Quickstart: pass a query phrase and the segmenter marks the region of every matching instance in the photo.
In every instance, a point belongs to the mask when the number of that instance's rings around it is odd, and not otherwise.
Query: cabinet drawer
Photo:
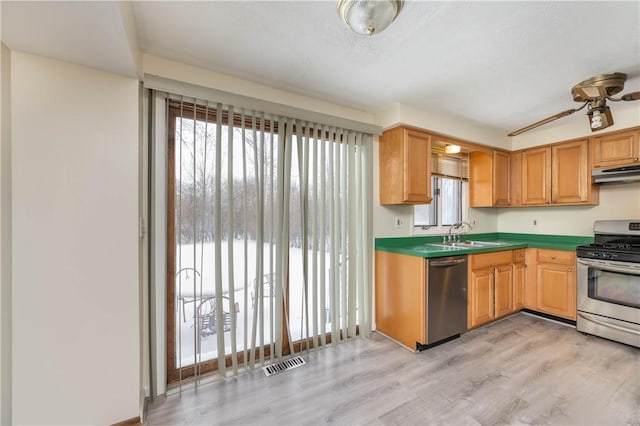
[[[525,262],[525,250],[527,249],[516,249],[514,250],[513,251],[513,263],[521,263]]]
[[[576,256],[575,252],[571,251],[558,250],[538,249],[537,252],[537,259],[538,263],[543,263],[558,264],[563,265],[574,266],[576,261]]]
[[[470,255],[469,264],[471,269],[477,269],[507,264],[512,264],[512,250],[502,251],[489,253],[475,254]]]

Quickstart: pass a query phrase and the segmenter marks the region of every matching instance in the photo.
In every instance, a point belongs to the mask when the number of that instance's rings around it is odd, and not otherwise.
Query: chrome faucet
[[[457,229],[463,226],[463,225],[467,225],[471,230],[474,227],[469,223],[465,221],[458,221],[456,222],[450,226],[448,233],[448,240],[452,242],[452,237],[451,233],[453,229]],[[459,233],[457,236],[457,240],[459,241]]]

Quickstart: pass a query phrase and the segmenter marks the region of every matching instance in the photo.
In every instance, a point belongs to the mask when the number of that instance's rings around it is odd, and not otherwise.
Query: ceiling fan
[[[574,101],[584,103],[581,107],[564,111],[509,133],[508,136],[514,136],[574,113],[588,106],[587,114],[592,132],[601,130],[614,124],[610,109],[606,104],[607,99],[614,102],[623,101],[627,101],[640,100],[640,92],[634,92],[628,93],[619,98],[613,98],[612,96],[622,91],[627,77],[625,73],[615,73],[598,75],[580,82],[572,87],[571,91]]]

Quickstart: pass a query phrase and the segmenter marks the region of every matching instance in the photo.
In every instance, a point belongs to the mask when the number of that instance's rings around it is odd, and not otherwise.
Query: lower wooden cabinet
[[[536,266],[536,287],[537,291],[536,298],[537,299],[536,310],[545,313],[572,320],[576,320],[576,259],[575,252],[565,251],[538,249],[538,262]]]
[[[468,255],[467,326],[471,329],[525,308],[571,320],[576,320],[576,255],[574,251],[529,248]],[[410,348],[414,348],[417,342],[426,342],[427,332],[426,327],[425,258],[382,251],[375,251],[375,306],[377,330]]]
[[[494,301],[495,297],[494,286],[494,268],[485,268],[471,271],[468,286],[468,328],[472,328],[490,321],[495,318],[494,311]]]
[[[495,268],[494,275],[495,303],[495,318],[499,318],[510,314],[514,312],[513,293],[513,279],[512,264],[502,265]]]
[[[467,307],[468,323],[468,328],[473,328],[514,312],[513,293],[512,250],[469,255],[468,290],[468,303]]]
[[[525,285],[525,267],[526,269],[525,257],[526,249],[518,249],[513,251],[513,267],[512,265],[513,273],[513,310],[516,311],[520,310],[524,307]]]
[[[426,334],[425,260],[424,258],[376,250],[375,255],[375,304],[376,326],[377,330],[410,348],[415,348],[417,342],[426,342]]]

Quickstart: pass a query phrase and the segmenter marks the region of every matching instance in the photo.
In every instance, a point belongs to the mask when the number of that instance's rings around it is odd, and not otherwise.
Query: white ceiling
[[[569,89],[579,81],[600,73],[625,72],[629,77],[623,93],[640,90],[640,2],[540,2],[441,2],[407,1],[396,21],[386,31],[369,38],[352,33],[338,18],[335,1],[214,1],[186,2],[180,1],[119,3],[113,2],[2,2],[2,41],[12,49],[43,55],[127,75],[135,75],[137,51],[230,74],[297,93],[372,112],[383,110],[395,103],[461,117],[506,131],[515,129],[561,111],[580,105],[573,102]],[[632,107],[630,102],[612,105],[613,112]],[[562,120],[583,120],[580,113]]]

